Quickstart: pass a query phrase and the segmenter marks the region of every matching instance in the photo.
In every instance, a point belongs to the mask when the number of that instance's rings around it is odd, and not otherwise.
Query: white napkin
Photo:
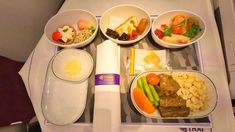
[[[44,34],[38,43],[38,44],[32,52],[28,58],[24,65],[19,72],[19,73],[22,78],[26,87],[26,89],[32,101],[31,95],[32,96],[31,94],[35,94],[35,96],[38,96],[39,92],[42,92],[43,88],[44,81],[46,73],[46,70],[49,62],[52,57],[56,52],[56,46],[53,45],[48,42],[45,37],[46,37]]]
[[[95,100],[94,109],[93,128],[93,132],[120,132],[121,122],[120,99],[120,88],[119,83],[120,79],[119,74],[120,76],[120,47],[116,44],[109,40],[107,40],[97,46],[96,72],[95,81],[96,84],[95,89]]]
[[[41,106],[41,98],[43,90],[47,68],[49,62],[51,58],[56,52],[56,46],[53,45],[48,42],[45,35],[44,34],[38,43],[38,44],[27,60],[25,64],[19,72],[23,80],[26,87],[28,93],[32,102],[36,115],[40,123],[40,124],[44,124],[44,121],[45,119],[42,113]],[[41,125],[42,129],[44,129],[44,125]]]

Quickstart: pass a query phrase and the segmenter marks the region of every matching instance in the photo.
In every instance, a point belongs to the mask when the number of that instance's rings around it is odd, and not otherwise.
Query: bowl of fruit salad
[[[174,11],[169,11],[159,15],[156,19],[154,19],[151,29],[151,34],[154,41],[158,44],[164,47],[169,48],[180,48],[193,44],[204,36],[206,30],[206,26],[204,21],[201,17],[194,13],[189,11],[177,10],[172,10]]]
[[[90,12],[85,10],[77,9],[72,9],[74,10],[70,10],[62,12],[61,12],[52,17],[47,23],[44,29],[44,31],[46,35],[46,37],[51,44],[61,47],[68,48],[77,48],[82,47],[90,43],[95,37],[97,33],[98,29],[98,22],[96,17]]]
[[[149,31],[151,27],[151,22],[149,14],[143,9],[139,7],[132,5],[119,5],[109,9],[102,14],[100,21],[100,28],[102,32],[107,38],[116,43],[121,44],[129,44],[134,43],[140,40],[146,36]]]

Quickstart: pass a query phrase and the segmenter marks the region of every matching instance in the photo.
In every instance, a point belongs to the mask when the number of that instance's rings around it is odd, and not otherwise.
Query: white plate
[[[144,112],[139,108],[135,102],[135,101],[132,94],[135,87],[137,87],[137,81],[140,77],[145,76],[149,73],[162,74],[164,73],[165,74],[179,73],[189,73],[199,77],[200,78],[204,81],[207,87],[208,99],[209,99],[207,102],[208,105],[206,109],[196,112],[190,112],[189,116],[185,117],[167,117],[169,119],[184,119],[199,118],[204,117],[210,114],[215,108],[217,104],[217,95],[216,88],[211,80],[205,75],[199,72],[195,71],[188,71],[178,70],[174,70],[172,71],[154,71],[144,72],[135,77],[131,85],[130,92],[131,99],[134,106],[141,114],[147,117],[152,118],[160,119],[164,119],[165,117],[161,117],[160,113],[158,112],[158,108],[155,113],[149,114]]]
[[[86,104],[87,93],[88,85],[88,80],[86,80],[80,83],[74,83],[69,81],[65,81],[58,78],[53,74],[52,69],[52,61],[50,61],[47,71],[42,98],[41,106],[42,108],[42,112],[46,120],[50,123],[57,125],[64,125],[71,124],[78,120],[84,111]]]

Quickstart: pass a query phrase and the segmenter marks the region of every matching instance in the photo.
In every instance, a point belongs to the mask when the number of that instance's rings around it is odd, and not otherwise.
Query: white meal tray
[[[202,118],[192,119],[153,119],[147,118],[137,112],[133,106],[132,102],[130,100],[128,90],[129,92],[129,86],[134,77],[134,76],[129,75],[130,57],[130,48],[144,49],[155,50],[160,50],[164,49],[156,44],[152,39],[149,33],[144,39],[140,41],[136,44],[125,46],[121,46],[121,75],[120,79],[121,95],[121,120],[122,126],[145,125],[156,125],[168,127],[176,127],[183,130],[193,128],[201,128],[205,131],[211,131],[212,125],[212,119],[210,115]],[[174,70],[194,70],[198,71],[203,72],[201,59],[200,52],[200,45],[198,42],[190,46],[180,49],[174,49],[172,50],[166,49],[166,53],[167,69]],[[81,116],[73,125],[80,125],[91,126],[93,118],[94,96],[94,70],[89,79],[88,87],[86,104],[84,112]],[[102,34],[101,31],[98,31],[97,36],[89,45],[83,48],[90,53],[94,60],[96,59],[96,46],[106,39]],[[45,125],[54,125],[46,120],[45,121]],[[58,51],[61,50],[58,46]],[[157,16],[151,16],[153,18]]]

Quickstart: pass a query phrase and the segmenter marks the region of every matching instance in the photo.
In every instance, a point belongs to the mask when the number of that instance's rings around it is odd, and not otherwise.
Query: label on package
[[[120,83],[120,75],[118,74],[96,74],[95,77],[95,85],[119,85]]]

